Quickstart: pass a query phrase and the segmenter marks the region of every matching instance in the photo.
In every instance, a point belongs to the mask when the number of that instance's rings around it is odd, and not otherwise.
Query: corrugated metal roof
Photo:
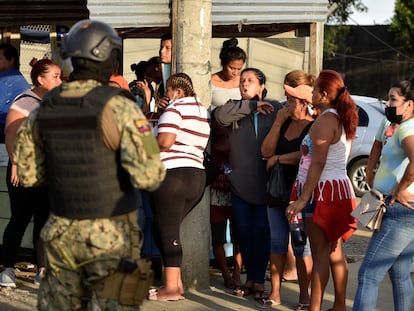
[[[88,0],[87,6],[90,12],[90,18],[103,21],[115,28],[140,27],[168,27],[170,23],[170,0],[141,0],[131,1],[119,0],[115,1],[111,0]]]
[[[242,0],[213,0],[212,15],[213,21],[213,25],[244,24],[258,24],[281,23],[295,23],[318,22],[325,22],[328,10],[328,0],[264,0],[260,1]]]
[[[121,0],[25,0],[13,1],[1,0],[0,5],[0,27],[11,27],[25,25],[48,24],[63,24],[70,25],[79,20],[88,17],[104,21],[116,28],[168,27],[170,23],[170,0],[137,0],[133,1]],[[247,0],[212,0],[212,12],[213,26],[234,25],[242,24],[249,25],[261,24],[294,23],[325,22],[328,9],[328,0],[263,0],[259,1]],[[187,0],[186,4],[191,2]]]
[[[70,25],[81,19],[88,18],[89,14],[86,6],[87,0],[30,0],[8,1],[2,0],[0,3],[0,27],[19,27],[25,25],[38,25],[49,24]]]
[[[325,22],[328,10],[328,0],[264,0],[260,1],[246,0],[212,0],[212,12],[213,26],[223,25],[252,24],[289,23]],[[110,24],[115,28],[136,27],[168,27],[170,23],[170,0],[155,0],[149,1],[145,0],[135,1],[117,0],[119,1],[107,0],[88,0],[88,8],[90,12],[90,18],[102,20]],[[187,0],[186,4],[191,2]]]

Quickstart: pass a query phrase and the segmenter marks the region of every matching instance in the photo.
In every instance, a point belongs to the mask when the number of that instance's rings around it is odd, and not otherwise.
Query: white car
[[[361,196],[370,189],[366,181],[366,176],[365,171],[372,145],[375,139],[376,133],[382,120],[385,116],[385,103],[377,98],[353,95],[352,97],[359,108],[359,122],[355,139],[354,139],[350,156],[348,160],[347,167],[348,175],[351,181],[356,195]]]

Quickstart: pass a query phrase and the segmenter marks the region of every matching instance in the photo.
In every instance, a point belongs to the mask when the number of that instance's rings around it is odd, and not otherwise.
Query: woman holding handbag
[[[383,217],[380,230],[373,233],[358,274],[358,286],[353,307],[354,311],[365,311],[374,310],[377,301],[379,285],[388,271],[393,286],[394,304],[394,310],[412,310],[414,291],[410,276],[411,259],[414,254],[414,86],[408,79],[394,84],[389,91],[385,111],[388,122],[399,124],[398,128],[383,147],[381,162],[375,175],[373,186],[385,196],[387,211]]]
[[[272,169],[277,161],[281,164],[285,184],[277,186],[286,188],[290,193],[298,168],[300,156],[300,144],[313,122],[312,93],[314,77],[301,70],[295,70],[285,75],[284,84],[287,101],[284,108],[280,109],[269,133],[265,138],[261,147],[263,157],[267,159],[267,170]],[[289,226],[285,211],[288,202],[280,206],[268,206],[268,215],[271,237],[270,269],[272,290],[268,299],[259,303],[264,307],[281,303],[280,288],[288,251],[289,239]],[[299,302],[296,310],[307,310],[309,303],[309,295],[308,290],[312,265],[309,242],[306,246],[293,246],[296,259],[299,287],[300,287]]]

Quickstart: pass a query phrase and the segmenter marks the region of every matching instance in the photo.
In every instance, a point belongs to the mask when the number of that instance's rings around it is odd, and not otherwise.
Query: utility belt
[[[147,297],[149,289],[153,282],[154,273],[151,267],[151,262],[144,259],[139,259],[135,260],[124,256],[119,263],[118,270],[104,278],[93,283],[92,288],[96,295],[102,298],[119,301],[123,305],[141,305],[144,299]],[[58,248],[57,251],[61,253],[61,255],[70,269],[75,270],[84,265],[92,263],[90,261],[77,264],[72,260],[66,260],[71,257],[66,253],[63,248]]]
[[[97,296],[107,299],[117,300],[124,305],[141,305],[143,301],[148,295],[148,291],[153,282],[153,278],[154,274],[151,268],[151,262],[144,259],[140,259],[141,237],[141,232],[137,224],[137,212],[132,212],[127,214],[111,217],[114,220],[129,221],[131,230],[130,234],[131,238],[131,258],[125,257],[121,259],[117,271],[111,274],[105,278],[94,283],[93,288]]]
[[[141,305],[144,299],[147,297],[149,289],[153,282],[153,272],[151,268],[151,262],[144,259],[139,259],[135,260],[130,258],[124,257],[120,261],[117,271],[100,280],[97,281],[92,284],[92,288],[96,295],[102,298],[116,300],[125,305]],[[61,247],[57,247],[57,250],[68,268],[74,271],[87,264],[91,264],[93,260],[84,262],[77,264],[67,252]]]
[[[122,258],[118,271],[115,272],[94,284],[94,290],[97,296],[108,299],[117,300],[124,305],[141,305],[143,301],[148,295],[148,291],[153,281],[153,272],[151,269],[151,262],[143,259],[135,260],[128,258]]]

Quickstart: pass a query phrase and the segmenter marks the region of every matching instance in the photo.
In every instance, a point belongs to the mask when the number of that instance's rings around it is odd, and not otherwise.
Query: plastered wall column
[[[210,62],[211,58],[212,32],[212,19],[211,14],[212,4],[212,0],[177,0],[176,14],[173,18],[175,32],[176,48],[176,72],[183,72],[189,75],[192,79],[196,94],[202,103],[208,108],[210,105],[211,98],[209,84],[211,73],[211,67]],[[182,269],[183,280],[185,288],[207,288],[209,285],[209,263],[210,241],[210,201],[209,188],[206,188],[204,196],[201,201],[188,216],[185,220],[182,227],[181,236],[184,254]]]

